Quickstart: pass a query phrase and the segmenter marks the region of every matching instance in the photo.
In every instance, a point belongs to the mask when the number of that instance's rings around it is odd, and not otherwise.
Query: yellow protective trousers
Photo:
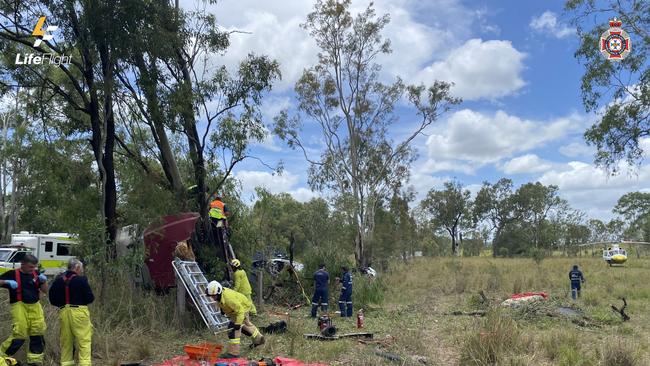
[[[251,304],[251,309],[249,313],[251,315],[257,316],[257,310],[251,296],[251,294],[246,294],[248,295],[244,295],[250,300]]]
[[[75,366],[73,353],[75,348],[78,350],[78,366],[90,366],[92,363],[91,349],[93,332],[88,307],[86,306],[67,305],[59,310],[60,330],[61,366]]]
[[[31,363],[42,364],[44,355],[44,335],[46,330],[46,326],[42,305],[38,302],[34,304],[26,304],[19,300],[18,302],[11,304],[12,328],[12,334],[0,346],[0,357],[14,355],[22,346],[29,339],[29,346],[27,352],[27,363]]]

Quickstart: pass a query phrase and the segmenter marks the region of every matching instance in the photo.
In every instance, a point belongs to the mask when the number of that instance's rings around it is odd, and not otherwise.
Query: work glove
[[[226,235],[228,238],[229,239],[230,239],[232,235],[232,231],[230,227],[229,227],[227,228],[226,229]]]
[[[18,287],[18,283],[16,281],[12,280],[4,280],[5,284],[9,286],[12,289],[16,289]]]
[[[39,274],[38,278],[40,282],[41,283],[45,283],[47,282],[47,278],[45,274],[41,273],[42,274]]]

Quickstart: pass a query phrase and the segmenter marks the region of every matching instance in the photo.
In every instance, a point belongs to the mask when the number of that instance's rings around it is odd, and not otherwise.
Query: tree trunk
[[[452,244],[452,256],[456,256],[457,254],[456,237],[456,235],[455,230],[452,230],[451,238]]]
[[[365,268],[365,258],[364,251],[365,249],[362,231],[362,228],[359,226],[357,226],[357,232],[355,238],[355,260],[358,268]]]
[[[141,75],[141,87],[145,96],[149,113],[151,120],[151,131],[160,153],[160,162],[169,184],[173,191],[178,202],[181,202],[183,209],[186,209],[187,201],[179,169],[165,130],[164,117],[161,112],[160,101],[156,92],[156,84],[158,81],[155,60],[150,61],[150,68],[147,67],[142,55],[135,55],[135,62]]]
[[[0,166],[1,170],[0,191],[1,196],[0,199],[0,222],[2,226],[2,232],[0,232],[0,239],[3,242],[8,242],[7,219],[6,203],[7,197],[7,139],[9,124],[9,114],[6,114],[3,119],[2,124],[2,153]],[[16,105],[18,98],[16,95]],[[17,107],[15,112],[17,117]]]

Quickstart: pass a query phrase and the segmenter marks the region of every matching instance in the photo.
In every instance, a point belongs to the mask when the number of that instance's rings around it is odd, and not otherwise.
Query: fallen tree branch
[[[627,303],[625,298],[623,297],[621,298],[620,298],[623,302],[623,307],[619,309],[614,305],[611,305],[612,310],[613,310],[619,314],[624,322],[630,320],[630,318],[625,312],[625,308],[627,307]]]

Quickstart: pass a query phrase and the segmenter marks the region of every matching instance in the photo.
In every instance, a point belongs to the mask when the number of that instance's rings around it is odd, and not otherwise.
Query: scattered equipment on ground
[[[363,328],[364,324],[364,318],[363,309],[360,309],[357,314],[357,328]]]
[[[346,338],[356,338],[373,339],[373,333],[366,333],[362,332],[360,333],[348,333],[339,335],[327,336],[320,334],[304,334],[303,336],[307,339],[313,339],[330,341],[331,340],[336,340]]]
[[[260,331],[266,334],[278,334],[285,333],[287,330],[287,322],[283,320],[277,322],[269,324],[268,326],[260,328]]]
[[[218,359],[222,349],[223,349],[223,346],[219,344],[203,343],[202,344],[192,345],[185,345],[184,348],[185,353],[193,360],[208,361],[213,364]]]
[[[543,301],[548,299],[548,294],[544,292],[527,292],[523,293],[519,293],[511,295],[511,297],[502,302],[500,306],[511,307],[517,307],[527,303],[539,301]]]

